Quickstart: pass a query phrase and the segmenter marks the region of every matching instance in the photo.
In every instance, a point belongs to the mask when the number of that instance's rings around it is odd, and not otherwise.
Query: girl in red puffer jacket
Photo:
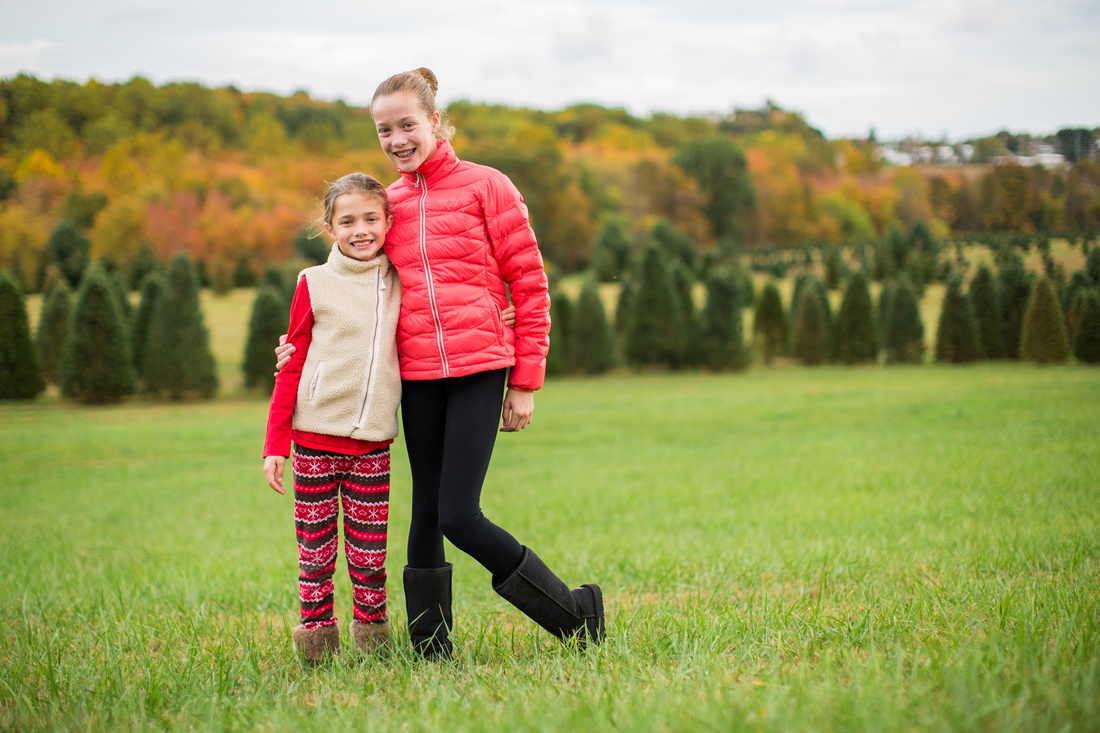
[[[451,567],[444,555],[444,537],[490,570],[494,590],[559,639],[575,638],[578,646],[602,641],[606,633],[601,588],[593,583],[571,590],[533,552],[483,515],[479,498],[498,431],[516,432],[530,424],[536,391],[542,386],[549,339],[549,300],[543,263],[522,197],[509,179],[497,170],[458,159],[446,138],[450,132],[434,102],[438,86],[434,73],[424,68],[391,76],[375,90],[371,110],[381,146],[402,175],[388,190],[395,220],[383,248],[401,277],[402,299],[396,337],[402,382],[401,413],[413,484],[408,560],[403,576],[410,635],[416,652],[428,658],[448,658],[452,652]],[[502,315],[510,295],[516,309],[514,330]],[[276,351],[282,361],[293,351],[288,347]]]
[[[388,190],[395,218],[384,248],[400,275],[403,296],[397,336],[402,382],[402,420],[413,479],[412,516],[404,581],[410,633],[416,651],[427,657],[448,657],[451,653],[451,566],[445,559],[443,537],[491,571],[494,590],[559,639],[599,643],[605,634],[601,588],[593,583],[571,590],[528,548],[483,516],[479,498],[498,430],[512,433],[529,425],[534,407],[534,392],[542,386],[549,338],[549,300],[543,263],[522,197],[509,179],[497,170],[458,159],[446,138],[449,132],[436,105],[437,80],[430,70],[420,69],[391,76],[377,88],[370,108],[382,148],[402,175]],[[517,311],[514,331],[501,321],[510,293]]]

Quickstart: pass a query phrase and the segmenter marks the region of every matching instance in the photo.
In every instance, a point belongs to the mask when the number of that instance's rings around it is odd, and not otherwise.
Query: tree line
[[[656,224],[642,248],[633,248],[624,232],[612,222],[600,232],[600,256],[584,274],[579,294],[574,300],[553,286],[548,374],[601,374],[615,368],[738,371],[757,361],[767,364],[783,358],[809,366],[824,364],[924,364],[926,327],[920,309],[921,291],[934,281],[946,286],[936,328],[934,361],[960,364],[985,359],[1016,359],[1042,363],[1100,363],[1100,243],[1082,242],[1086,265],[1067,278],[1061,265],[1042,250],[1043,270],[1028,271],[1018,241],[998,244],[993,268],[983,262],[968,283],[964,248],[951,253],[917,227],[885,239],[870,248],[806,250],[800,262],[787,262],[791,296],[785,304],[775,274],[776,263],[732,252],[726,257],[700,257],[686,236],[664,221]],[[199,300],[200,278],[188,255],[180,252],[166,268],[154,267],[143,279],[138,307],[132,309],[122,273],[100,261],[86,268],[75,295],[60,267],[51,266],[36,333],[31,333],[22,292],[9,273],[0,270],[0,399],[31,399],[55,382],[64,397],[87,403],[112,402],[134,394],[174,400],[214,396],[219,381]],[[268,394],[272,388],[271,350],[286,328],[295,275],[271,266],[256,290],[243,357],[244,387]],[[615,289],[614,310],[609,317],[600,285]],[[769,273],[757,293],[751,273],[753,268]],[[829,291],[843,291],[838,311],[833,312]],[[753,314],[751,334],[745,334],[745,312]],[[877,304],[870,293],[874,282],[880,286]]]
[[[730,254],[726,257],[698,257],[684,236],[662,221],[653,229],[643,249],[633,249],[620,229],[610,224],[601,232],[597,252],[575,303],[558,290],[553,295],[550,373],[600,374],[618,365],[640,368],[739,370],[755,361],[768,364],[782,358],[804,364],[922,364],[930,357],[940,363],[961,363],[987,359],[1059,363],[1075,358],[1088,365],[1100,361],[1100,242],[1080,241],[1086,265],[1068,276],[1063,265],[1050,255],[1050,240],[992,239],[983,243],[944,245],[919,224],[908,232],[896,229],[880,241],[846,248],[824,247],[769,255]],[[920,304],[928,285],[939,282],[946,292],[936,324],[925,324]],[[599,295],[598,282],[620,282],[612,325]],[[994,254],[993,263],[971,267],[966,256],[981,247]],[[1022,257],[1033,249],[1039,251],[1042,270],[1030,272]],[[926,354],[926,328],[935,326],[934,354]],[[742,312],[752,312],[752,333],[745,334]],[[789,301],[781,297],[780,280],[792,282]],[[756,293],[752,270],[767,276]],[[839,308],[834,312],[830,291],[841,293]],[[879,285],[877,302],[871,295],[871,284]]]

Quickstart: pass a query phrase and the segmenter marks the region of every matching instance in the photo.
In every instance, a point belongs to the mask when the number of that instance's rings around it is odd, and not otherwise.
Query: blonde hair
[[[322,211],[313,228],[313,234],[317,235],[326,227],[331,227],[334,214],[335,202],[340,196],[351,193],[359,193],[376,198],[382,204],[384,214],[388,218],[392,215],[391,208],[385,186],[372,176],[359,172],[353,172],[342,177],[331,183],[324,197],[322,205]]]
[[[438,81],[434,73],[429,69],[422,67],[417,69],[396,74],[390,77],[377,86],[372,99],[372,105],[377,98],[403,92],[410,92],[415,96],[426,116],[430,118],[434,114],[439,112],[441,120],[437,136],[449,140],[455,131],[444,114],[436,105],[436,95],[438,91]]]

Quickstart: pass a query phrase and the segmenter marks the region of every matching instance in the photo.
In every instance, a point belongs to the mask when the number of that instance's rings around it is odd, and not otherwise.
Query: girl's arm
[[[285,367],[277,375],[269,413],[264,449],[265,467],[269,485],[280,494],[282,485],[282,467],[279,461],[272,461],[269,467],[269,458],[285,459],[290,453],[292,420],[301,374],[309,348],[314,320],[306,277],[301,277],[296,288],[291,308],[287,343],[294,346],[294,351]]]
[[[541,388],[545,374],[545,360],[549,344],[550,323],[548,285],[542,257],[529,221],[527,208],[518,190],[506,176],[499,173],[489,181],[482,204],[493,253],[516,308],[516,362],[509,374],[508,388],[528,394]],[[529,400],[517,397],[516,406],[520,408]],[[530,421],[529,413],[521,425],[518,429]]]

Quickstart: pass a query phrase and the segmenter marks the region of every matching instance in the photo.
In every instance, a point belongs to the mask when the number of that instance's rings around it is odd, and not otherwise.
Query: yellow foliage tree
[[[93,261],[102,259],[111,261],[125,272],[129,271],[142,243],[146,220],[146,209],[142,202],[134,198],[126,197],[113,199],[98,216],[95,224],[89,235],[91,246],[90,254]]]
[[[117,194],[125,194],[132,193],[137,189],[141,179],[140,171],[131,159],[124,142],[115,145],[108,149],[103,158],[100,168],[100,173],[111,192]]]
[[[6,208],[0,209],[0,269],[8,269],[21,272],[23,281],[19,284],[26,290],[31,283],[25,281],[34,270],[48,239],[50,231],[43,221],[30,210],[19,204],[9,204]]]

